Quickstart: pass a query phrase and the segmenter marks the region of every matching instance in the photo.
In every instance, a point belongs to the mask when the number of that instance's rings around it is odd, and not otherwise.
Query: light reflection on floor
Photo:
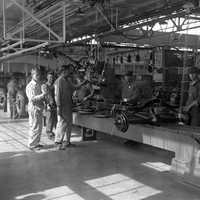
[[[143,184],[122,174],[115,174],[108,176],[104,177],[86,181],[85,182],[92,187],[101,192],[105,195],[114,200],[123,200],[121,199],[130,200],[141,200],[146,198],[157,194],[162,193],[162,191],[153,188]]]
[[[60,186],[62,187],[58,187],[42,191],[36,193],[32,193],[24,195],[18,196],[14,199],[18,200],[30,199],[35,199],[50,200],[85,200],[77,194],[68,187],[66,186]]]
[[[170,171],[171,166],[161,162],[147,162],[140,164],[146,167],[148,167],[157,171],[162,172]]]
[[[156,189],[143,184],[122,174],[116,174],[104,177],[85,181],[85,183],[89,185],[93,190],[97,190],[110,199],[117,200],[141,200],[154,195],[162,193],[162,191]],[[40,191],[36,193],[32,193],[18,196],[15,198],[16,200],[35,199],[39,198],[43,200],[86,200],[81,197],[81,196],[77,194],[67,186],[60,186],[62,187],[58,187],[42,191]]]

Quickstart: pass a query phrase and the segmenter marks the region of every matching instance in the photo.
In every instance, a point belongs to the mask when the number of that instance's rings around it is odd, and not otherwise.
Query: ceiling
[[[124,34],[128,26],[128,31],[136,31],[136,28],[159,21],[161,16],[166,16],[170,17],[173,13],[183,16],[188,14],[184,6],[187,2],[192,2],[194,6],[192,8],[195,12],[199,12],[199,1],[195,0],[124,0],[43,0],[1,0],[0,7],[1,7],[0,28],[0,36],[2,43],[2,47],[7,47],[23,39],[23,48],[36,46],[42,42],[49,41],[48,46],[57,46],[65,44],[66,45],[70,44],[78,39],[86,42],[89,40],[86,36],[94,37],[102,41],[118,40],[119,37],[121,42],[128,41]],[[5,25],[3,22],[3,1],[5,4]],[[14,51],[17,51],[19,47],[16,44]],[[5,27],[5,31],[3,35],[3,27]],[[133,40],[128,40],[129,42],[133,42]],[[151,43],[156,42],[152,40]]]

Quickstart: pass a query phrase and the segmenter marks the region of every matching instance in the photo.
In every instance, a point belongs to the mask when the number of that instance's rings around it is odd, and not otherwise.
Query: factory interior
[[[0,0],[0,200],[200,200],[200,0],[39,0]]]

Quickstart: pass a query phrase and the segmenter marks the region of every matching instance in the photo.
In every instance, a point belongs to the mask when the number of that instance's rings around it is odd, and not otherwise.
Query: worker
[[[108,63],[104,63],[104,67],[102,72],[101,75],[100,77],[99,75],[99,84],[101,88],[100,90],[101,92],[102,97],[103,97],[105,102],[114,102],[115,100],[116,81],[114,67],[112,66]]]
[[[23,78],[19,80],[19,81],[16,97],[16,103],[18,118],[22,118],[27,116],[26,109],[26,101],[25,86],[25,81]]]
[[[43,85],[46,87],[47,93],[45,101],[46,121],[46,130],[47,136],[49,139],[53,139],[55,136],[54,131],[53,133],[53,128],[56,128],[57,120],[56,104],[55,100],[55,96],[54,79],[54,75],[51,71],[47,73],[47,82]]]
[[[73,145],[75,144],[71,144],[70,140],[71,136],[72,124],[72,97],[74,90],[79,89],[84,83],[85,85],[85,81],[79,84],[80,85],[75,85],[73,84],[71,79],[72,75],[72,70],[73,70],[71,65],[62,65],[60,71],[60,75],[56,81],[55,82],[55,97],[57,108],[57,120],[58,120],[56,128],[55,143],[59,150],[63,150],[67,147],[75,146]]]
[[[16,99],[17,89],[17,81],[14,76],[12,76],[10,81],[9,81],[7,85],[7,89],[8,93],[7,91],[8,103],[8,108],[11,120],[12,119],[16,119],[17,117]]]
[[[132,72],[127,72],[125,75],[123,80],[122,81],[121,91],[122,95],[120,96],[122,96],[122,100],[123,102],[127,102],[133,104],[133,105],[137,104],[140,98],[140,92],[133,80],[133,77]]]
[[[79,103],[80,102],[84,102],[86,101],[93,96],[94,92],[94,90],[92,85],[89,81],[88,83],[83,85],[78,91],[77,89],[75,95],[77,98]],[[90,78],[91,74],[89,70],[85,71],[81,70],[79,73],[78,85],[79,84],[85,80],[90,80]]]
[[[38,150],[43,147],[40,143],[41,136],[43,123],[42,119],[43,119],[44,100],[46,96],[46,90],[42,90],[41,86],[40,77],[41,73],[39,69],[40,68],[33,68],[31,72],[32,78],[32,79],[28,84],[26,87],[26,94],[28,98],[28,107],[29,121],[30,131],[29,129],[28,147],[32,150]]]
[[[188,95],[188,97],[185,108],[184,109],[189,115],[190,121],[189,119],[189,124],[192,126],[200,126],[200,80],[198,77],[199,72],[200,72],[198,68],[194,67],[190,67],[188,71],[189,77],[191,81],[189,88]]]
[[[115,98],[117,101],[118,102],[121,98],[121,94],[122,96],[121,91],[122,93],[121,88],[121,84],[122,86],[121,80],[121,78],[122,80],[121,75],[115,75],[115,81],[116,79],[115,84],[116,82],[115,86],[114,95],[115,93]]]

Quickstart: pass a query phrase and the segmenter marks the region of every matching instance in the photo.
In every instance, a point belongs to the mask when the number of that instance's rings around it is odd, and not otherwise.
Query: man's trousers
[[[42,111],[35,108],[31,108],[31,110],[30,108],[28,112],[29,114],[29,127],[30,125],[29,133],[28,146],[30,147],[34,147],[38,145],[40,141],[42,130],[43,120],[42,122],[43,116],[43,115]]]
[[[51,110],[47,110],[46,113],[46,132],[47,134],[52,133],[53,128],[56,128],[57,120],[57,114],[56,110],[52,110],[54,109]]]
[[[72,122],[71,118],[70,120],[65,120],[64,118],[60,117],[58,120],[56,128],[55,141],[56,142],[58,143],[67,142],[69,143],[70,141],[72,126]]]

